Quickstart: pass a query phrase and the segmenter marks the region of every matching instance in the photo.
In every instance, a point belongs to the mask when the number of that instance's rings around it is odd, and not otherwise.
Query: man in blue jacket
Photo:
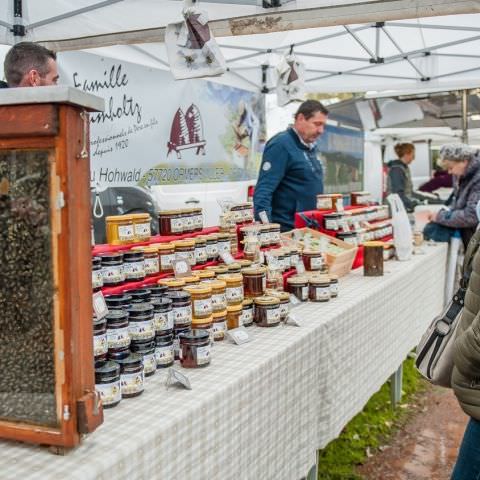
[[[257,220],[261,211],[265,211],[270,222],[279,223],[283,232],[294,228],[294,218],[295,212],[316,209],[316,196],[323,193],[323,167],[317,156],[315,141],[323,132],[327,119],[328,111],[320,102],[313,100],[307,100],[300,105],[295,115],[295,120],[293,126],[271,138],[266,144],[254,195],[254,207]]]

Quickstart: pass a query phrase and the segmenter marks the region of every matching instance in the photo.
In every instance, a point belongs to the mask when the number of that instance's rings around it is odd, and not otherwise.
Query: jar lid
[[[212,323],[213,321],[213,314],[205,318],[200,318],[192,317],[192,325],[205,324]]]
[[[338,277],[339,279],[338,275],[336,275],[330,274],[329,277],[331,282],[338,282]]]
[[[192,212],[197,213],[202,213],[202,208],[198,207],[193,208],[192,209],[191,208]]]
[[[162,297],[153,297],[150,303],[153,306],[155,310],[161,310],[165,308],[169,309],[169,305],[170,307],[172,303],[172,298]]]
[[[287,292],[272,290],[267,290],[266,293],[267,296],[272,296],[278,298],[281,302],[288,301],[289,301],[290,297],[290,294]]]
[[[114,216],[109,216],[105,217],[105,221],[108,222],[113,222],[130,221],[132,220],[132,216],[130,215],[118,215]]]
[[[175,246],[175,248],[180,247],[180,248],[185,247],[194,247],[195,243],[195,240],[193,239],[183,239],[185,240],[180,240],[173,242]]]
[[[137,261],[142,261],[144,260],[144,256],[143,251],[135,251],[129,250],[131,251],[123,251],[123,260],[126,261],[132,261],[130,262]]]
[[[225,265],[218,265],[214,266],[207,266],[206,269],[214,271],[217,275],[219,274],[223,274],[228,273],[228,267]]]
[[[125,367],[127,366],[131,367],[138,366],[136,365],[141,366],[143,362],[143,358],[140,354],[136,353],[131,353],[131,354],[126,357],[127,358],[119,359],[117,361],[121,366]]]
[[[234,270],[239,272],[241,268],[241,264],[237,262],[233,262],[233,263],[227,265],[228,271],[234,271]]]
[[[171,333],[168,333],[164,334],[156,335],[155,340],[155,344],[157,345],[164,344],[168,344],[173,342],[173,334]]]
[[[217,311],[218,312],[213,312],[212,316],[214,320],[221,318],[222,318],[226,317],[227,313],[227,312],[226,308],[225,310]]]
[[[163,243],[153,244],[150,246],[154,246],[159,252],[167,250],[171,250],[174,249],[174,244],[170,242],[167,242]]]
[[[235,305],[227,305],[227,313],[233,312],[237,312],[241,311],[243,307],[242,304],[239,304]]]
[[[333,193],[329,194],[319,194],[318,193],[317,198],[338,198],[343,197],[343,194],[337,193]]]
[[[175,215],[183,213],[181,212],[183,211],[179,209],[175,210],[171,209],[173,210],[163,210],[159,211],[159,216]]]
[[[203,236],[199,236],[194,239],[195,240],[195,244],[205,244],[206,242],[206,238],[203,237]]]
[[[357,236],[357,233],[353,231],[349,231],[351,232],[340,232],[337,234],[337,238],[344,238]]]
[[[96,257],[92,257],[92,267],[101,267],[102,260],[101,257],[95,256]]]
[[[248,225],[246,226],[240,227],[239,231],[240,230],[242,232],[246,232],[258,230],[259,226]]]
[[[189,331],[191,330],[191,326],[189,325],[187,326],[174,326],[174,337],[178,336],[180,333]]]
[[[230,274],[223,277],[222,277],[228,285],[230,283],[234,283],[243,282],[243,275],[241,274]]]
[[[315,250],[309,249],[311,250],[303,250],[302,254],[303,253],[305,255],[322,255],[322,252],[319,250]]]
[[[204,294],[212,294],[212,287],[206,284],[202,284],[200,285],[189,285],[185,287],[183,289],[192,295],[197,294],[203,295]]]
[[[131,351],[136,353],[136,352],[140,353],[144,352],[149,351],[155,348],[155,340],[139,341],[135,340],[131,340],[130,347]]]
[[[192,275],[190,276],[182,277],[183,282],[184,281],[187,286],[192,286],[188,284],[197,283],[198,283],[200,279],[201,278],[196,275]]]
[[[335,213],[327,213],[323,215],[325,217],[323,218],[337,219],[342,217],[342,215],[343,214],[334,212]]]
[[[328,275],[320,275],[316,274],[318,275],[312,275],[310,278],[309,282],[312,284],[318,285],[319,284],[328,284],[330,283],[330,279]]]
[[[98,255],[101,259],[102,264],[106,265],[109,262],[114,262],[123,261],[123,253],[119,252],[110,252],[106,253],[102,253]]]
[[[287,283],[290,284],[297,285],[304,284],[308,283],[308,279],[306,276],[302,276],[296,275],[297,276],[292,276],[287,278]]]
[[[188,208],[182,208],[182,214],[189,214],[193,213],[192,210],[194,209],[186,207]]]
[[[190,293],[187,292],[183,290],[179,291],[177,291],[167,292],[166,296],[171,299],[174,303],[190,301],[191,297]]]
[[[354,191],[356,192],[351,192],[352,195],[370,195],[370,192],[366,191]]]
[[[129,291],[133,303],[141,303],[150,301],[151,295],[151,293],[149,289],[138,289]]]
[[[131,218],[135,220],[146,219],[151,219],[151,216],[147,213],[138,213],[134,214],[130,214]]]
[[[230,239],[230,235],[229,233],[221,232],[216,234],[217,238],[217,240],[228,240]]]
[[[152,297],[159,297],[164,295],[168,291],[168,287],[164,285],[145,285],[144,288],[150,291]]]
[[[113,294],[105,296],[105,300],[108,307],[112,308],[113,307],[119,307],[131,304],[132,298],[130,295],[128,295],[121,293],[123,294]]]
[[[114,376],[118,376],[120,373],[120,367],[116,362],[112,361],[103,361],[101,362],[96,362],[95,365],[95,374],[104,375]]]
[[[250,267],[253,263],[251,260],[243,259],[238,259],[236,262],[240,264],[242,268],[246,268]]]
[[[158,248],[156,247],[148,246],[138,246],[136,247],[132,247],[131,251],[132,250],[137,251],[141,251],[145,254],[158,254]]]
[[[127,309],[130,319],[132,319],[136,317],[148,315],[153,314],[154,307],[149,303],[137,303],[133,304]]]
[[[117,323],[123,323],[124,321],[128,321],[128,312],[123,310],[111,310],[106,316],[107,324],[109,325]]]
[[[246,276],[255,275],[261,275],[266,273],[266,268],[264,267],[249,267],[251,268],[246,268],[242,269],[242,274]]]
[[[217,241],[217,234],[213,233],[206,235],[207,239],[207,243],[209,241]]]
[[[166,279],[161,279],[157,282],[159,285],[163,285],[169,287],[181,287],[185,286],[185,281],[181,279],[169,278],[164,278]]]
[[[199,277],[201,279],[214,279],[215,277],[215,272],[211,270],[199,270],[195,272],[195,275]]]
[[[254,299],[254,303],[257,305],[271,305],[275,306],[280,304],[280,300],[278,298],[271,296],[261,296],[263,297],[258,297]]]
[[[226,288],[226,282],[222,280],[218,279],[212,279],[214,280],[210,280],[207,284],[212,290],[217,289],[222,289]]]
[[[245,298],[242,303],[243,307],[248,306],[252,306],[253,304],[253,299],[249,298]]]
[[[267,226],[269,226],[269,228],[276,229],[280,229],[280,224],[276,223],[271,223]]]
[[[382,247],[384,246],[384,242],[378,241],[365,241],[367,242],[363,242],[363,246],[366,247]]]
[[[198,341],[205,340],[209,339],[209,332],[205,330],[199,329],[191,329],[193,330],[187,332],[183,332],[178,335],[181,340],[192,341]]]

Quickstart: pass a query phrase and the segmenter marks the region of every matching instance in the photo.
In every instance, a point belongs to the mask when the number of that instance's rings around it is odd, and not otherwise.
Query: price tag
[[[235,329],[229,330],[226,332],[229,337],[235,344],[240,345],[246,343],[247,343],[253,340],[251,336],[247,330],[243,327],[240,327]]]
[[[264,224],[268,224],[270,223],[268,217],[267,213],[265,211],[261,211],[260,213],[259,211],[259,217],[262,223]]]
[[[344,211],[343,198],[341,198],[336,201],[336,211],[338,212],[342,212]]]
[[[302,261],[295,263],[295,267],[297,271],[298,276],[299,275],[301,275],[305,274],[305,267]]]
[[[293,308],[297,307],[297,306],[301,305],[302,302],[294,295],[292,294],[290,294],[290,307]]]
[[[170,368],[169,371],[169,375],[168,375],[166,384],[167,390],[173,383],[177,382],[181,384],[185,389],[192,390],[192,387],[190,381],[187,376],[179,371],[174,369],[175,368]]]
[[[298,315],[297,316],[294,312],[290,312],[287,317],[287,319],[286,323],[291,325],[299,327],[303,326],[303,324]]]
[[[93,309],[97,318],[97,319],[101,319],[105,317],[108,313],[109,312],[102,292],[100,291],[93,294]]]
[[[220,256],[225,264],[228,265],[235,263],[235,260],[231,253],[227,251],[222,251],[221,253],[220,251]]]
[[[298,242],[299,241],[302,239],[302,232],[298,230],[293,230],[293,236],[294,240]]]
[[[175,277],[180,277],[190,276],[191,274],[191,267],[188,261],[184,259],[177,259],[172,262]]]
[[[347,221],[344,219],[345,220],[341,220],[340,225],[342,229],[342,232],[345,233],[350,232],[350,228]]]
[[[324,253],[328,251],[328,249],[329,241],[327,237],[321,237],[319,243],[319,248],[320,252]]]

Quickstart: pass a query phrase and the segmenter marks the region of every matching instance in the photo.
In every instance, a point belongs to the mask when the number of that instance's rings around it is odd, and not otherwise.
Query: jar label
[[[326,219],[325,224],[325,228],[328,230],[338,230],[339,226],[338,227],[338,222],[335,220],[330,219]]]
[[[126,280],[132,279],[143,278],[145,275],[145,266],[143,261],[138,262],[129,262],[123,264],[123,270]]]
[[[268,309],[266,311],[266,316],[267,324],[274,324],[279,322],[280,320],[280,309],[281,308],[277,307],[276,308]]]
[[[188,230],[192,230],[194,227],[194,217],[192,216],[186,216],[188,217],[184,217],[183,220],[184,229]]]
[[[103,267],[101,271],[104,283],[110,283],[123,282],[125,279],[122,266],[118,265],[119,266],[107,266]]]
[[[332,202],[331,198],[327,197],[328,198],[317,198],[317,209],[322,210],[329,210],[333,209]]]
[[[185,260],[190,264],[188,265],[194,266],[196,262],[195,259],[195,253],[193,249],[192,251],[184,252],[178,252],[177,251],[175,260]]]
[[[338,287],[338,283],[331,283],[330,287],[330,291],[332,295],[338,295],[338,291],[339,291]]]
[[[296,265],[300,262],[300,259],[298,254],[293,254],[291,257],[290,262],[290,266],[294,267]]]
[[[275,243],[279,243],[280,241],[280,232],[278,231],[272,231],[274,232],[270,232],[270,241]]]
[[[194,316],[199,316],[210,315],[212,312],[212,300],[213,299],[209,298],[208,299],[194,300],[193,302],[193,306]]]
[[[216,241],[215,243],[209,244],[206,245],[207,255],[208,257],[212,257],[218,255],[218,246]]]
[[[155,331],[159,332],[173,329],[174,321],[173,311],[167,312],[158,312],[154,313],[154,323]]]
[[[251,308],[244,310],[243,311],[241,317],[241,322],[244,326],[249,325],[253,323],[253,309],[249,309]]]
[[[195,259],[198,261],[203,261],[207,260],[207,251],[206,246],[201,246],[203,247],[195,247]]]
[[[142,371],[137,373],[127,374],[121,374],[121,381],[120,379],[121,387],[121,391],[123,395],[128,394],[133,394],[141,392],[144,390],[144,373],[142,368]]]
[[[286,304],[280,304],[279,308],[280,310],[280,317],[285,317],[288,315],[289,311],[289,303],[284,303]]]
[[[219,241],[218,244],[218,250],[219,254],[226,252],[230,253],[231,249],[231,245],[230,240],[226,240],[228,241]]]
[[[145,272],[147,275],[151,275],[158,274],[160,269],[159,264],[159,259],[160,258],[157,257],[153,258],[146,258],[144,262]]]
[[[154,337],[155,333],[154,323],[151,319],[147,321],[130,321],[128,329],[131,340],[147,340]]]
[[[166,365],[171,364],[174,360],[174,344],[169,345],[155,348],[155,355],[157,367],[159,365]]]
[[[226,309],[227,303],[226,297],[226,293],[222,293],[220,294],[212,294],[212,307],[213,311],[218,311]]]
[[[325,300],[330,298],[330,286],[326,287],[314,287],[315,291],[315,299],[318,300]]]
[[[103,405],[106,406],[114,404],[121,400],[121,391],[120,380],[109,383],[99,384],[95,384],[95,389],[99,394]]]
[[[263,232],[259,234],[260,243],[264,245],[270,243],[270,233],[268,232]]]
[[[153,354],[147,354],[143,356],[144,370],[144,374],[148,374],[155,371],[157,367],[156,357],[155,353],[151,353]]]
[[[309,288],[308,286],[304,286],[306,287],[302,287],[301,293],[302,297],[303,302],[304,301],[308,300]]]
[[[214,322],[212,327],[214,340],[220,340],[224,338],[227,327],[226,329],[226,324],[225,320],[220,322]]]
[[[120,241],[129,241],[134,239],[134,229],[133,225],[125,225],[121,226],[118,226],[118,236]]]
[[[172,310],[173,314],[174,322],[175,325],[179,325],[191,322],[192,312],[191,306],[189,304],[188,306],[182,307],[174,307]]]
[[[176,258],[176,256],[173,252],[173,254],[160,254],[160,261],[161,269],[163,270],[171,268]]]
[[[203,228],[203,216],[202,214],[198,214],[193,217],[194,219],[194,227],[197,228]]]
[[[107,337],[106,333],[101,335],[94,335],[93,338],[93,344],[94,356],[98,356],[106,354],[108,350],[108,344]]]
[[[323,257],[317,257],[319,258],[313,257],[312,258],[311,256],[310,261],[311,270],[317,270],[322,268],[324,264],[324,262]]]
[[[127,327],[117,329],[107,329],[107,333],[108,349],[115,349],[124,347],[128,347],[130,344],[129,328]]]
[[[149,222],[144,222],[146,223],[135,224],[134,228],[135,232],[135,235],[139,237],[150,237],[151,235],[151,227]]]
[[[101,288],[103,285],[103,271],[101,270],[92,270],[92,288],[94,289]]]
[[[210,349],[211,349],[210,345],[206,345],[208,346],[198,347],[196,349],[196,359],[197,365],[204,365],[210,363],[211,358],[210,353]]]
[[[182,218],[172,218],[171,221],[171,232],[174,233],[181,233],[183,230],[184,226],[184,222]]]
[[[226,290],[226,294],[227,302],[231,303],[241,301],[243,301],[244,296],[244,292],[243,285],[239,287],[227,287]]]

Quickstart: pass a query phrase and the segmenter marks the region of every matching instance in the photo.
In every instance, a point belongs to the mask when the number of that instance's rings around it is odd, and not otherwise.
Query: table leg
[[[403,362],[396,371],[396,372],[391,375],[390,380],[390,392],[392,407],[395,408],[397,404],[401,401],[402,393],[403,366]]]

